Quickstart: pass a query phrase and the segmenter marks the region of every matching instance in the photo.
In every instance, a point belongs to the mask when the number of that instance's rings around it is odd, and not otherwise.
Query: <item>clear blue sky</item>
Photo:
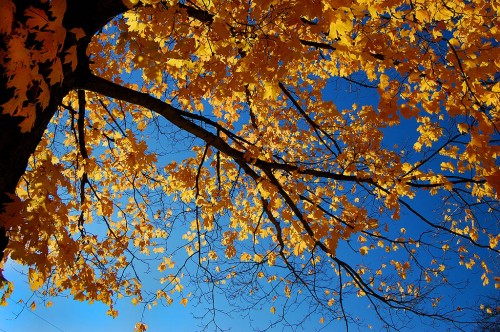
[[[139,305],[135,306],[127,299],[119,300],[117,308],[120,314],[114,319],[106,315],[107,307],[99,303],[89,305],[85,302],[74,301],[69,297],[49,298],[53,303],[52,307],[46,308],[40,303],[34,312],[29,307],[31,291],[24,277],[9,264],[5,272],[5,276],[16,284],[14,293],[7,307],[0,307],[0,332],[17,332],[28,331],[51,332],[77,332],[132,331],[136,322],[140,321],[144,306]],[[148,326],[148,331],[200,331],[200,319],[193,317],[204,313],[203,308],[196,308],[192,302],[185,307],[176,302],[172,306],[166,307],[159,306],[145,312],[145,321]],[[221,327],[228,328],[240,332],[253,331],[250,325],[250,321],[236,316],[232,318],[220,315],[218,321]],[[276,318],[269,313],[269,306],[255,311],[253,319],[257,325],[267,325],[268,319]],[[26,306],[14,302],[22,298],[27,302]],[[281,331],[281,327],[267,330],[270,331]],[[321,328],[319,322],[316,327]],[[207,330],[212,331],[213,326]]]

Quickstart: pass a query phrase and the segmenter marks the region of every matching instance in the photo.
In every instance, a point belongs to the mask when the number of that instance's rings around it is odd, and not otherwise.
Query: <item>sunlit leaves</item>
[[[147,329],[147,325],[141,322],[140,322],[136,323],[136,324],[134,328],[134,331],[141,332],[146,331]]]

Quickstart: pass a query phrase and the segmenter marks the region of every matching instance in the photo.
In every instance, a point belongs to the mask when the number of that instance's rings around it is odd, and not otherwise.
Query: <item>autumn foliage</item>
[[[493,1],[310,0],[306,1],[115,1],[40,0],[32,1],[0,0],[0,117],[1,194],[0,236],[9,236],[2,264],[11,259],[26,266],[30,287],[48,297],[67,292],[79,301],[101,301],[109,306],[108,315],[116,316],[115,303],[122,298],[150,306],[199,300],[215,289],[260,301],[263,297],[272,302],[269,309],[278,316],[285,307],[307,302],[325,324],[341,319],[348,325],[358,313],[349,312],[344,305],[350,297],[365,298],[384,324],[396,328],[403,320],[386,320],[388,311],[461,325],[472,303],[455,303],[445,297],[467,282],[479,282],[494,295],[500,287],[499,255],[500,141],[500,5]],[[141,273],[152,270],[160,274],[158,285],[141,283]],[[4,304],[13,285],[4,280]]]

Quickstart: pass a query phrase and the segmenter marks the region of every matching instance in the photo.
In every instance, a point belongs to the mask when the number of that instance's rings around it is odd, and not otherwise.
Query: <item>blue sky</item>
[[[70,332],[131,331],[136,322],[140,321],[144,311],[144,320],[148,327],[148,331],[200,331],[200,319],[194,317],[204,314],[203,308],[196,308],[192,302],[185,307],[178,303],[165,307],[156,307],[149,311],[141,305],[134,306],[127,298],[118,302],[117,308],[120,314],[114,319],[106,315],[107,308],[104,304],[96,303],[90,305],[85,302],[78,302],[66,297],[50,298],[53,304],[50,308],[44,307],[33,294],[29,288],[25,278],[19,271],[20,265],[15,268],[10,262],[5,271],[5,277],[15,283],[15,290],[7,307],[0,307],[0,332],[38,331],[43,332]],[[248,332],[253,331],[248,320],[237,316],[229,317],[221,314],[217,322],[224,328],[230,328],[234,331]],[[257,325],[267,325],[268,321],[274,317],[269,312],[269,307],[254,311],[252,318]],[[29,305],[33,299],[37,299],[38,305],[35,311],[31,311]],[[16,303],[19,299],[23,299],[27,305]],[[269,331],[281,331],[281,327],[266,330]],[[227,305],[220,309],[228,309]],[[321,328],[319,322],[316,327]],[[212,330],[213,326],[207,330]]]

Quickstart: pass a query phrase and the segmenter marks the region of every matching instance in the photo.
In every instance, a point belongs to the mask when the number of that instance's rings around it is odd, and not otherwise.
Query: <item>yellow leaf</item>
[[[164,247],[155,247],[154,249],[153,247],[153,252],[156,253],[162,253],[166,250],[165,249]]]
[[[28,272],[29,283],[30,285],[31,290],[35,291],[36,290],[40,288],[43,284],[45,280],[44,281],[44,276],[36,270],[32,268],[30,268]]]
[[[276,100],[279,95],[281,92],[281,90],[278,85],[272,82],[264,82],[264,99],[272,100]]]
[[[139,322],[138,324],[137,322],[134,328],[134,331],[139,332],[143,332],[147,330],[147,325],[143,323]]]
[[[489,278],[486,272],[481,275],[481,279],[483,282],[482,281],[483,286],[487,286],[489,283]]]
[[[359,249],[359,250],[361,254],[362,255],[366,255],[368,253],[369,249],[369,247],[365,246],[364,246]]]
[[[307,243],[306,242],[301,240],[295,245],[294,250],[294,254],[297,256],[303,255],[302,254],[307,247]]]
[[[380,80],[379,87],[381,90],[385,90],[386,88],[389,84],[389,76],[385,74],[381,74],[380,76]]]
[[[429,12],[425,9],[421,8],[417,10],[416,11],[415,16],[418,21],[423,22],[428,22],[429,20]]]
[[[139,2],[139,0],[123,0],[123,3],[126,7],[130,9],[137,5]]]
[[[331,39],[335,39],[344,36],[349,35],[349,34],[352,29],[352,22],[348,20],[348,17],[344,17],[342,16],[335,21],[330,23],[329,36]]]
[[[113,309],[109,309],[106,313],[108,315],[112,317],[112,318],[116,318],[118,315],[118,311],[117,311]]]

